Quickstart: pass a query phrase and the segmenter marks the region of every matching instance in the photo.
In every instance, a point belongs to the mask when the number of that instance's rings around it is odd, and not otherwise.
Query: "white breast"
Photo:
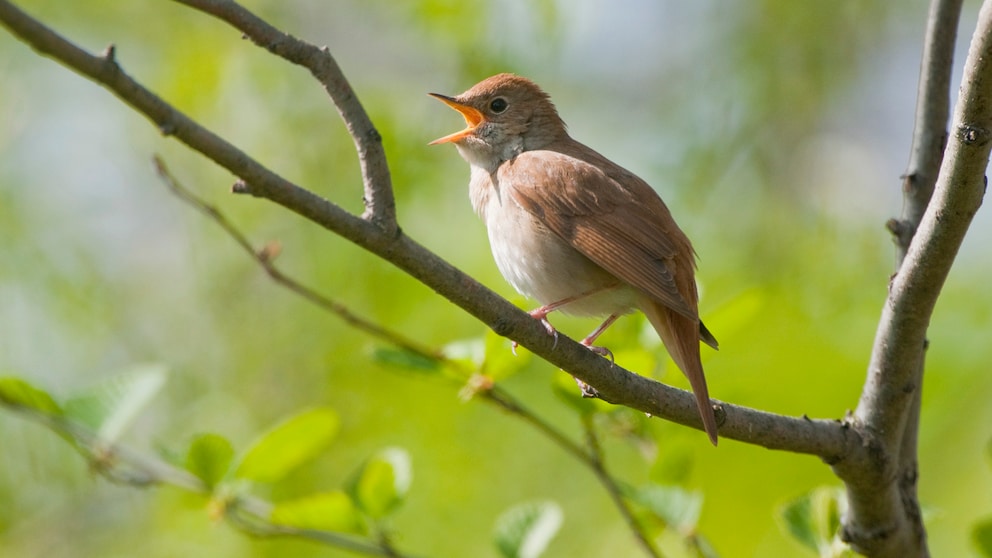
[[[581,298],[563,307],[562,311],[575,315],[602,316],[628,312],[634,305],[638,297],[637,292],[594,263],[548,229],[531,214],[516,203],[504,188],[493,182],[489,173],[473,165],[470,192],[474,208],[486,224],[493,255],[498,268],[507,281],[520,293],[545,305],[587,293],[595,293]]]

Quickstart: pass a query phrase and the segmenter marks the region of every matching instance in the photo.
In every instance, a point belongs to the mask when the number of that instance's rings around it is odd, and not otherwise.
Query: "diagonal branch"
[[[692,394],[684,390],[667,386],[614,365],[563,335],[556,342],[536,320],[399,231],[393,234],[284,179],[162,100],[122,71],[114,59],[112,48],[103,57],[88,54],[12,5],[8,0],[0,0],[0,20],[13,34],[43,54],[108,89],[128,105],[154,122],[159,128],[242,179],[242,190],[276,203],[341,236],[396,266],[488,325],[495,333],[515,340],[534,353],[597,389],[602,399],[697,429],[702,427]],[[783,416],[725,403],[720,407],[721,436],[771,448],[819,456],[834,463],[844,456],[861,451],[859,440],[838,421]],[[220,6],[230,2],[211,2]]]
[[[236,227],[215,207],[205,202],[178,182],[166,167],[161,158],[155,155],[153,162],[157,173],[173,194],[200,212],[206,215],[226,232],[242,250],[249,254],[264,270],[272,280],[317,306],[337,316],[351,326],[389,343],[403,350],[429,360],[444,360],[443,355],[418,345],[404,337],[356,314],[342,304],[327,298],[282,272],[274,263],[279,251],[277,244],[269,244],[259,250],[255,249],[245,235]]]

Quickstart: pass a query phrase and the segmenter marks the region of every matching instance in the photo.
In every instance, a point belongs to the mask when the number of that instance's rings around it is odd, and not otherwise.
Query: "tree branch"
[[[918,227],[932,195],[947,141],[947,129],[950,107],[950,82],[952,74],[954,49],[957,36],[957,29],[963,0],[933,0],[929,11],[922,55],[914,131],[908,168],[903,176],[904,206],[902,220],[892,220],[887,224],[895,239],[899,251],[898,262],[902,263],[911,240]]]
[[[903,178],[904,204],[901,227],[892,230],[898,249],[897,271],[902,266],[912,238],[919,226],[933,193],[947,142],[947,129],[950,107],[950,83],[962,0],[933,0],[928,15],[921,66],[915,122],[909,165]],[[928,343],[925,339],[913,377],[913,382],[917,387],[909,404],[898,456],[897,485],[910,539],[916,542],[923,556],[927,553],[926,533],[918,496],[918,441],[926,351]]]
[[[0,0],[0,20],[12,33],[44,55],[106,87],[128,105],[154,122],[164,134],[170,135],[242,179],[245,191],[276,203],[341,236],[398,267],[488,325],[496,333],[516,341],[539,356],[597,389],[602,399],[697,429],[702,427],[692,394],[657,382],[610,363],[562,334],[556,343],[536,320],[402,233],[393,234],[284,179],[166,103],[123,72],[114,60],[112,48],[103,56],[91,56],[13,6],[8,0]],[[820,456],[831,463],[859,450],[861,443],[838,421],[788,417],[723,403],[718,411],[722,436],[770,448]],[[235,3],[219,0],[212,2],[193,2],[198,5],[237,8]],[[266,46],[271,43],[261,36],[251,39]],[[242,30],[247,34],[257,30],[247,24]]]
[[[898,273],[893,277],[876,336],[866,382],[853,422],[869,449],[867,455],[876,465],[841,463],[834,469],[847,485],[849,508],[841,536],[857,550],[872,556],[927,556],[925,533],[916,500],[916,438],[926,333],[938,297],[965,234],[985,192],[985,173],[992,144],[992,35],[992,1],[983,4],[965,67],[962,88],[954,119],[955,132],[941,158],[952,54],[960,1],[935,1],[931,8],[921,79],[914,144],[906,185],[907,208],[899,226],[890,225],[900,245],[909,242]],[[928,183],[929,175],[936,179],[931,200]],[[913,220],[920,218],[918,230]]]

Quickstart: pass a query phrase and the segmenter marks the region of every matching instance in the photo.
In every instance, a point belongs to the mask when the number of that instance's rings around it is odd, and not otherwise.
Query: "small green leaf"
[[[695,531],[702,510],[703,496],[699,491],[690,491],[678,486],[669,486],[654,484],[649,484],[636,489],[631,495],[634,500],[649,510],[654,516],[662,521],[667,527],[675,529],[681,533],[690,533]]]
[[[276,504],[271,513],[270,521],[275,524],[304,529],[311,529],[358,534],[366,534],[368,530],[360,512],[351,498],[343,490],[327,493],[321,493]]]
[[[375,361],[381,364],[415,372],[425,372],[432,373],[440,371],[440,363],[436,360],[414,352],[401,349],[378,347],[373,350],[372,356]]]
[[[297,467],[311,460],[320,452],[327,447],[337,433],[339,420],[335,412],[329,408],[319,407],[295,415],[278,424],[260,436],[246,451],[241,457],[233,473],[233,477],[264,483],[272,483],[280,480]]]
[[[546,501],[519,504],[507,510],[497,519],[494,531],[494,541],[501,555],[506,558],[536,558],[542,554],[557,533],[563,521],[563,514],[561,509],[555,502]]]
[[[798,542],[822,556],[836,556],[843,552],[844,547],[836,536],[840,525],[840,518],[847,500],[843,491],[835,487],[819,487],[787,503],[781,508],[780,516],[785,528]]]
[[[972,538],[976,546],[985,557],[992,558],[992,516],[981,521],[975,525],[972,531]]]
[[[0,402],[10,405],[27,408],[51,415],[59,416],[63,415],[63,410],[48,393],[33,386],[22,379],[11,377],[2,377],[0,381]]]
[[[812,516],[812,503],[809,493],[788,503],[781,509],[780,515],[789,534],[805,547],[818,552],[818,537]]]
[[[442,348],[444,354],[448,359],[462,364],[467,368],[471,370],[475,370],[480,368],[485,360],[486,352],[486,343],[483,337],[459,340],[451,343]]]
[[[115,442],[164,385],[168,368],[159,364],[147,364],[138,366],[127,372],[108,379],[87,392],[69,399],[65,403],[65,415],[96,431],[99,438],[105,442]]]
[[[228,471],[233,458],[234,452],[229,441],[220,435],[207,433],[196,436],[190,446],[185,461],[185,468],[202,480],[209,489],[213,489],[223,478]]]
[[[359,508],[371,517],[376,519],[384,517],[396,509],[404,500],[412,481],[412,468],[410,458],[407,452],[400,448],[386,448],[375,455],[365,463],[352,486],[352,493]]]

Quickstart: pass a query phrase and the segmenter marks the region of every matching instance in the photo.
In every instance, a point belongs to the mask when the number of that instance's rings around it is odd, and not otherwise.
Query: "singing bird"
[[[638,310],[644,313],[662,340],[668,352],[690,382],[709,441],[717,445],[717,427],[700,358],[700,340],[717,349],[717,343],[698,316],[694,249],[658,194],[643,180],[571,137],[548,94],[530,80],[511,74],[501,74],[485,79],[458,96],[430,94],[462,114],[468,126],[464,130],[436,139],[432,144],[453,143],[471,168],[470,195],[473,208],[486,224],[493,255],[500,272],[518,292],[542,304],[529,314],[542,322],[550,334],[558,335],[546,317],[553,311],[607,319],[581,343],[600,354],[613,356],[608,349],[592,344],[619,316]]]

